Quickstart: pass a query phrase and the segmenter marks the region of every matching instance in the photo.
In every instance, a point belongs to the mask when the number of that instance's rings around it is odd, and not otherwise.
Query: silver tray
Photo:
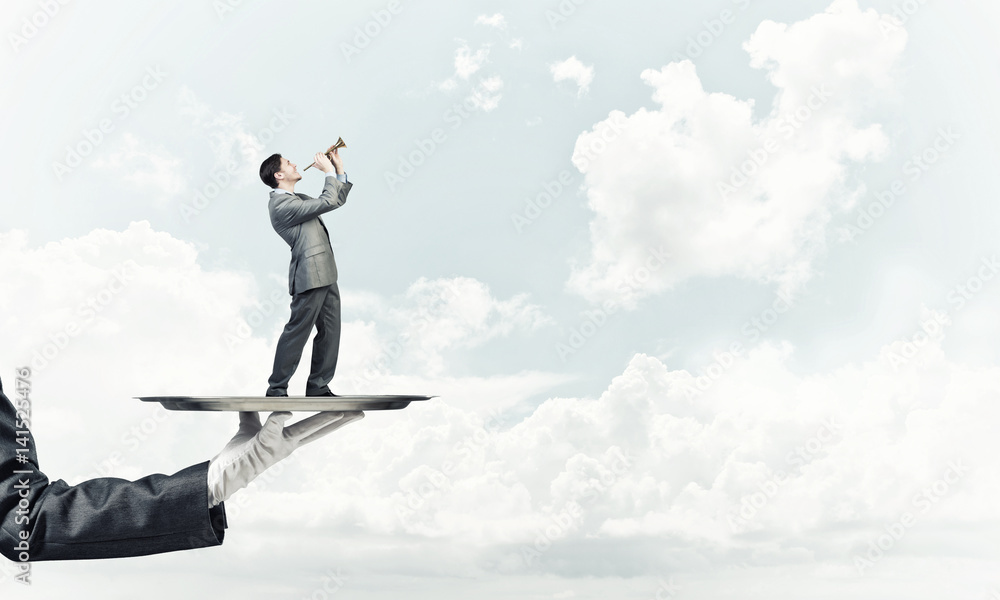
[[[434,397],[418,395],[354,395],[350,396],[322,397],[290,396],[286,397],[212,396],[195,397],[189,396],[149,396],[136,398],[144,402],[158,402],[168,410],[183,411],[352,411],[395,410],[405,408],[413,401],[424,401]]]

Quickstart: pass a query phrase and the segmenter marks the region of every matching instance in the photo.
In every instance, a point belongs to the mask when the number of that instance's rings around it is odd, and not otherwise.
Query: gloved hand
[[[208,470],[209,509],[226,500],[236,491],[245,487],[268,468],[288,456],[298,447],[327,435],[349,423],[362,419],[365,413],[359,411],[343,412],[322,412],[284,428],[284,423],[292,416],[291,412],[272,412],[262,427],[257,412],[240,412],[238,432],[220,453],[211,459]]]

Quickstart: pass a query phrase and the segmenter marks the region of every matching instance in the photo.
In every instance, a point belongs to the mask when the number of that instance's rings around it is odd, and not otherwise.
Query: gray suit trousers
[[[286,395],[288,383],[296,370],[307,340],[315,325],[318,334],[314,337],[310,371],[306,386],[306,395],[318,395],[330,391],[328,385],[334,376],[338,359],[341,333],[341,304],[338,284],[335,282],[329,285],[294,294],[292,298],[290,319],[279,338],[267,395]]]

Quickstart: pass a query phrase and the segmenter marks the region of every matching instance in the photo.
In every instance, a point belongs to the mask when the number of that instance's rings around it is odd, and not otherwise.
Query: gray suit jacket
[[[352,183],[342,183],[330,174],[326,179],[323,191],[317,199],[300,193],[292,194],[272,190],[268,206],[271,223],[276,232],[290,245],[291,259],[289,270],[289,293],[293,295],[311,289],[330,285],[337,281],[337,269],[329,235],[319,215],[344,205]]]

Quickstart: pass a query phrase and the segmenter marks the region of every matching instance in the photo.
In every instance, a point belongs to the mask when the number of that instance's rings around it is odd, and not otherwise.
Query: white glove
[[[208,469],[209,508],[227,500],[237,491],[245,487],[268,468],[288,456],[298,447],[322,437],[349,423],[362,419],[365,413],[359,411],[343,412],[322,412],[284,428],[284,423],[292,416],[292,412],[272,412],[262,427],[257,412],[240,412],[238,432],[220,453],[211,459]]]

